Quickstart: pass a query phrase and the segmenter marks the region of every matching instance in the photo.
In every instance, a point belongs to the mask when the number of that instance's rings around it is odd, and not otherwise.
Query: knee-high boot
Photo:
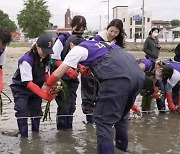
[[[28,123],[26,118],[21,118],[23,119],[17,119],[18,129],[19,127],[19,132],[21,136],[21,138],[27,138],[28,136]]]
[[[39,132],[40,118],[31,118],[31,121],[32,131]]]
[[[67,130],[68,128],[67,124],[68,118],[69,117],[65,116],[57,115],[56,120],[57,130]]]
[[[99,146],[97,147],[98,149],[98,154],[114,154],[114,147],[113,143],[102,143],[97,145]]]

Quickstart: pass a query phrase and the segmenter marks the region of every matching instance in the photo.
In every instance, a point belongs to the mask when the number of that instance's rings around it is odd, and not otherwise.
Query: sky
[[[88,30],[100,30],[107,26],[108,18],[107,19],[108,11],[108,5],[107,0],[46,0],[47,2],[48,9],[50,10],[52,16],[50,20],[50,22],[59,27],[64,27],[64,15],[67,9],[70,8],[72,15],[78,15],[78,14],[82,15],[86,18]],[[180,0],[144,0],[145,6],[145,11],[151,12],[153,21],[154,20],[166,20],[179,19],[180,21]],[[109,21],[113,20],[112,19],[112,12],[113,14],[112,8],[116,6],[128,6],[129,10],[129,12],[133,13],[134,15],[139,14],[141,15],[142,11],[141,12],[142,4],[143,0],[109,0]],[[15,21],[17,23],[16,19],[17,15],[24,7],[23,2],[24,4],[24,0],[0,0],[0,8],[3,12],[8,14],[11,20]]]

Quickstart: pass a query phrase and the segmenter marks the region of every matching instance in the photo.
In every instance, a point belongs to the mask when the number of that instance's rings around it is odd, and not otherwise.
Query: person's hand
[[[69,68],[66,72],[66,73],[69,77],[73,79],[77,78],[78,74],[79,73],[71,68]]]
[[[78,64],[79,72],[82,74],[80,75],[89,76],[91,75],[91,71],[90,71],[89,67],[87,67],[81,64]]]
[[[56,94],[60,91],[61,87],[60,83],[61,84],[62,83],[58,82],[56,83],[55,83],[50,91],[50,94],[54,95],[55,94]]]
[[[161,48],[160,44],[158,44],[155,46],[159,49],[161,49]]]
[[[48,101],[52,101],[57,95],[58,94],[53,94],[53,95],[48,92],[45,93],[47,94],[45,94],[43,99],[47,100]]]
[[[141,112],[135,104],[134,104],[131,109],[132,109],[135,115],[136,113],[139,117],[141,114]]]

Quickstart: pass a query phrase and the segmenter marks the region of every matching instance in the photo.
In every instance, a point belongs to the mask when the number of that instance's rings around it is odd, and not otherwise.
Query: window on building
[[[123,18],[123,22],[125,22],[125,18]]]
[[[150,22],[150,18],[147,18],[147,22]]]
[[[131,16],[130,21],[130,25],[132,25],[132,20],[133,20]]]
[[[142,25],[142,19],[138,21],[135,21],[135,25]]]
[[[141,39],[142,37],[142,29],[140,28],[135,28],[135,39]],[[144,34],[143,37],[144,39]]]
[[[130,28],[130,39],[132,39],[132,28]]]
[[[180,38],[180,32],[179,31],[175,31],[173,32],[174,38],[175,39],[176,38]]]

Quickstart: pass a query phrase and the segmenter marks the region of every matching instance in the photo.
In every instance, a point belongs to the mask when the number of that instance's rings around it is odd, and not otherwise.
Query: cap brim
[[[52,49],[42,48],[42,51],[46,54],[54,54],[53,50]]]

